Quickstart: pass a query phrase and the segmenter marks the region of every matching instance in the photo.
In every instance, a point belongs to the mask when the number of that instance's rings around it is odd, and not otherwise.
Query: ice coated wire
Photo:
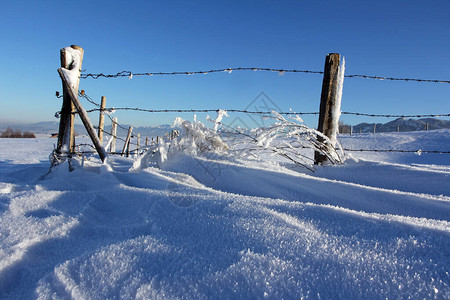
[[[234,71],[258,71],[275,72],[282,76],[286,73],[320,74],[325,73],[322,71],[317,71],[294,69],[272,68],[248,67],[237,67],[235,68],[230,68],[214,69],[199,71],[186,71],[164,72],[154,72],[134,73],[130,71],[122,71],[115,74],[110,74],[96,73],[98,74],[89,73],[81,74],[80,78],[83,79],[90,78],[94,79],[103,78],[113,78],[126,77],[130,79],[136,76],[163,76],[186,75],[193,75],[208,74],[222,72],[232,73]],[[345,75],[346,78],[353,78],[372,79],[379,80],[400,81],[411,82],[434,83],[450,83],[450,80],[427,79],[409,78],[398,78],[386,76],[379,76],[355,74]]]

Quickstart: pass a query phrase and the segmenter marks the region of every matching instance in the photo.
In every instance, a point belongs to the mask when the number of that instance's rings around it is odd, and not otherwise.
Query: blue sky
[[[0,31],[2,38],[0,73],[0,121],[31,122],[55,120],[54,112],[60,110],[61,102],[53,94],[62,87],[57,73],[60,48],[74,44],[82,46],[85,51],[83,69],[90,73],[115,73],[125,70],[136,72],[192,71],[217,68],[240,67],[292,68],[322,71],[326,53],[338,52],[346,58],[346,74],[361,74],[449,80],[450,59],[450,1],[222,1],[17,1],[3,2],[0,11]],[[264,73],[260,72],[234,72],[192,76],[151,77],[111,79],[83,79],[79,87],[98,102],[105,95],[109,106],[127,106],[153,109],[229,108],[243,109],[263,91],[281,110],[318,111],[322,80],[322,75]],[[367,113],[408,114],[450,113],[449,84],[380,81],[354,78],[346,78],[341,110]],[[175,115],[116,112],[120,122],[138,126],[171,123]],[[389,120],[380,119],[344,117],[346,123],[385,122]],[[310,126],[316,126],[315,118],[304,118]],[[181,117],[191,118],[190,114]]]

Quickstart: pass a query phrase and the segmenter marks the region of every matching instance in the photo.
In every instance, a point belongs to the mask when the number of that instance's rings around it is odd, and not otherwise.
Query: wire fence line
[[[79,92],[79,96],[85,99],[97,108],[89,110],[86,112],[104,111],[106,112],[116,110],[126,110],[147,112],[154,113],[170,113],[176,112],[187,113],[185,112],[196,113],[216,112],[220,109],[170,109],[156,110],[137,108],[124,107],[120,108],[109,108],[101,109],[99,104],[90,98],[83,90]],[[351,152],[374,152],[397,153],[414,153],[419,155],[423,153],[438,154],[450,154],[450,151],[428,150],[412,150],[390,149],[359,149],[343,148],[340,150]],[[409,115],[372,114],[349,112],[340,112],[344,115],[352,115],[376,117],[385,117],[390,118],[394,117],[399,118],[403,118],[438,117],[445,117],[450,116],[450,114],[431,114]],[[272,111],[252,111],[235,109],[225,110],[231,112],[267,115],[272,114]],[[283,115],[318,115],[318,112],[276,112]],[[104,133],[121,141],[126,142],[126,140],[116,135],[114,135],[94,125],[95,129],[100,130]],[[111,121],[116,123],[118,127],[125,131],[129,129],[112,120],[114,119],[108,113],[104,113]],[[77,153],[84,154],[95,153],[95,151],[77,151]],[[116,155],[121,155],[124,153],[118,152],[110,152],[107,154]],[[132,145],[139,146],[139,144],[131,141],[127,141]],[[93,146],[89,144],[80,144],[76,146]],[[57,91],[56,95],[59,99],[59,95]],[[132,135],[133,139],[136,136]]]
[[[221,109],[148,109],[133,107],[112,107],[103,109],[109,111],[116,110],[135,111],[153,113],[199,113],[216,112]],[[450,114],[431,114],[409,115],[372,114],[361,113],[353,112],[341,112],[342,115],[346,115],[367,116],[374,117],[397,118],[411,118],[434,117],[450,117]],[[234,109],[222,109],[228,112],[232,112],[252,114],[270,115],[273,111],[254,111]],[[319,112],[277,112],[278,114],[285,115],[319,115]],[[92,109],[87,111],[88,113],[98,111],[102,109]]]
[[[136,107],[112,107],[106,108],[102,110],[99,103],[95,102],[92,98],[87,95],[84,90],[79,91],[79,95],[98,108],[87,110],[85,111],[89,113],[99,111],[115,111],[119,110],[130,111],[146,112],[151,113],[201,113],[216,112],[221,109],[148,109]],[[414,115],[398,114],[371,114],[367,113],[351,112],[343,111],[340,115],[346,115],[365,116],[372,117],[395,118],[413,118],[436,117],[450,117],[450,113],[446,114],[418,114]],[[269,115],[272,114],[272,111],[253,111],[237,109],[222,109],[228,112],[244,113],[251,114]],[[277,112],[278,114],[285,115],[319,115],[319,112],[297,112],[291,111],[289,112]],[[56,92],[57,98],[59,96],[59,92]],[[110,119],[112,118],[107,114]],[[127,129],[122,127],[122,129]]]
[[[215,73],[224,72],[232,73],[234,71],[257,71],[276,72],[280,75],[287,73],[321,74],[325,73],[322,71],[317,71],[293,69],[271,68],[247,67],[237,67],[233,68],[214,69],[199,71],[186,71],[164,72],[154,72],[134,73],[130,71],[122,71],[115,74],[91,73],[85,73],[81,74],[80,78],[83,79],[91,78],[95,79],[102,78],[112,78],[127,77],[130,79],[136,76],[162,76],[185,75],[194,75]],[[450,83],[450,80],[427,79],[409,78],[398,78],[386,76],[379,76],[355,74],[345,75],[348,78],[357,78],[381,80],[415,82],[440,83]]]

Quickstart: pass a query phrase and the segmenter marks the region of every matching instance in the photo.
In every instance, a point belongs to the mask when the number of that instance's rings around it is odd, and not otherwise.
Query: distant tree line
[[[27,131],[26,130],[23,134],[20,130],[14,130],[9,127],[5,130],[5,131],[1,133],[0,138],[36,138],[35,134],[31,132]]]

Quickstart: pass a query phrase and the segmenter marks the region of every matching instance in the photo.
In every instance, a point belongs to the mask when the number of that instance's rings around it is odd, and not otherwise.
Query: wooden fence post
[[[145,146],[148,146],[149,141],[148,137],[146,137]]]
[[[93,142],[94,146],[97,151],[103,163],[106,159],[107,155],[105,150],[101,144],[90,121],[86,111],[85,110],[78,99],[77,95],[74,90],[70,85],[66,77],[62,68],[58,68],[58,72],[64,84],[67,88],[67,92],[79,115],[87,132],[90,137],[92,142]]]
[[[99,122],[98,135],[100,142],[103,142],[103,138],[104,120],[104,110],[106,106],[106,97],[102,95],[101,100],[100,113],[99,118]]]
[[[111,152],[115,152],[116,150],[116,143],[117,129],[118,119],[117,117],[113,117],[112,119],[111,128],[111,134],[113,141],[112,139],[110,150]]]
[[[126,151],[126,157],[129,157],[130,153],[130,148],[131,140],[132,139],[128,140]]]
[[[340,114],[340,109],[341,103],[339,87],[339,80],[340,60],[340,55],[336,53],[331,53],[326,56],[322,89],[321,96],[319,118],[318,127],[318,131],[322,133],[330,139],[331,143],[329,146],[334,148],[336,141],[336,137],[338,130],[338,125]],[[315,164],[322,164],[328,160],[327,156],[317,151],[315,153]],[[319,136],[318,140],[323,142],[323,138]]]
[[[71,100],[66,86],[63,82],[63,102],[61,111],[60,116],[60,122],[58,138],[57,144],[57,148],[56,152],[60,155],[64,152],[69,153],[75,153],[75,141],[74,126],[75,110],[74,105]],[[79,61],[79,65],[77,67],[79,73],[81,71],[82,63],[84,52],[83,48],[76,45],[71,45],[70,47],[64,48],[60,50],[61,68],[69,69],[74,67],[74,56],[70,53],[72,52],[69,48],[79,51],[80,55]],[[79,79],[78,79],[73,88],[78,92],[79,84]]]
[[[121,156],[125,156],[124,155],[128,148],[131,137],[131,135],[133,128],[134,127],[130,126],[128,132],[123,148],[121,155]]]
[[[373,132],[375,135],[376,131],[376,123],[374,123]]]
[[[429,125],[427,121],[425,124],[425,130],[428,131],[429,129]]]

